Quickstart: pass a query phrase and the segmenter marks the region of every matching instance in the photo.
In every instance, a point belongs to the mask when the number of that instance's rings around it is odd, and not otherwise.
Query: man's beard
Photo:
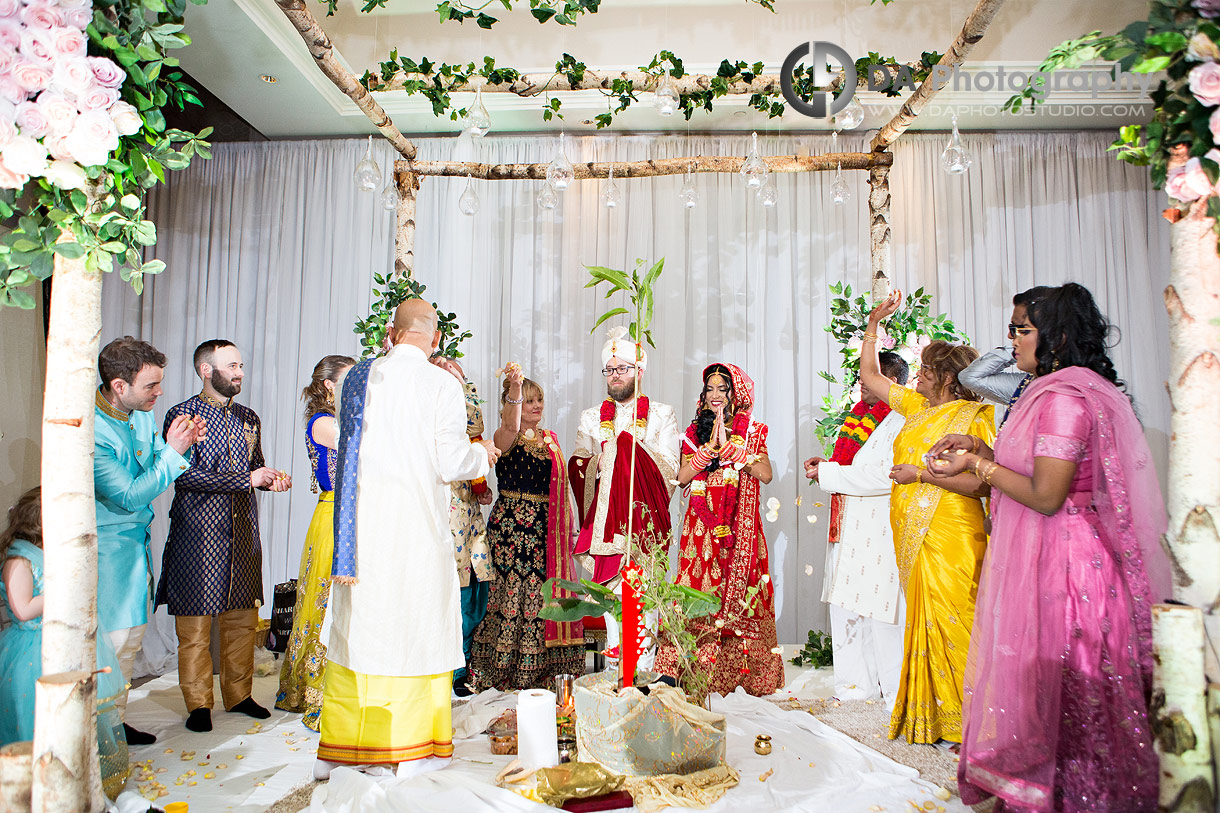
[[[211,376],[211,384],[217,393],[227,398],[235,397],[241,390],[241,385],[239,381],[231,381],[225,378],[220,371],[214,369]]]
[[[631,399],[635,394],[636,382],[634,378],[629,381],[621,384],[607,383],[607,390],[609,397],[618,402],[625,402]]]

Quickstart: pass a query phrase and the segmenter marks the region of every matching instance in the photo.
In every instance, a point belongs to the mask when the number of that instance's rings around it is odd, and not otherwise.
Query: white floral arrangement
[[[107,57],[88,56],[86,30],[93,17],[92,0],[0,0],[0,188],[21,189],[30,178],[44,178],[59,189],[83,188],[87,179],[83,167],[102,165],[119,145],[119,137],[139,133],[143,121],[135,106],[120,100],[120,90],[127,72]]]

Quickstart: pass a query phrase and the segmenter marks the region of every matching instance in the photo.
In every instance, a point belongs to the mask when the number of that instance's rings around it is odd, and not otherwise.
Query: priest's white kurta
[[[903,628],[905,617],[890,520],[891,470],[893,466],[893,443],[904,423],[904,417],[893,411],[874,429],[849,466],[824,461],[818,465],[819,485],[824,491],[845,495],[840,541],[828,547],[822,600],[830,604],[836,695],[843,699],[866,699],[881,696],[892,703],[897,691],[903,656]]]
[[[466,414],[463,390],[451,374],[429,363],[421,349],[399,344],[372,365],[367,386],[357,485],[356,534],[356,585],[332,585],[330,614],[333,618],[327,660],[361,674],[397,677],[432,675],[463,667],[459,581],[453,564],[454,546],[448,515],[451,483],[483,477],[490,469],[483,447],[471,444],[466,433]]]

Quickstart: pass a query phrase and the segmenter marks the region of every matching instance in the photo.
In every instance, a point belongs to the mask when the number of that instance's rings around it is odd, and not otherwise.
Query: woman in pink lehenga
[[[1152,673],[1151,605],[1169,595],[1168,563],[1159,543],[1167,520],[1144,434],[1105,350],[1109,327],[1086,288],[1069,282],[1030,308],[1031,327],[1017,331],[1013,349],[1019,368],[1036,376],[1013,408],[992,450],[965,436],[948,436],[934,447],[932,471],[939,476],[970,470],[992,487],[992,535],[983,568],[965,680],[966,703],[959,772],[962,801],[970,804],[998,796],[997,811],[1150,811],[1156,809],[1159,773],[1147,715]]]

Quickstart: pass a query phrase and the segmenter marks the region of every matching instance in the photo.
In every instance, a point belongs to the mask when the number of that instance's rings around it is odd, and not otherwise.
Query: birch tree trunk
[[[32,742],[26,741],[13,743],[0,747],[0,810],[9,811],[13,813],[28,813],[31,809],[32,779]]]
[[[76,671],[93,672],[96,661],[96,633],[97,543],[93,477],[94,398],[101,315],[101,275],[87,270],[83,259],[71,260],[55,255],[44,396],[41,469],[43,541],[45,554],[42,670],[45,675]],[[36,777],[34,793],[34,811],[102,809],[102,793],[94,722],[95,684],[92,678],[87,682],[89,719],[69,718],[75,728],[56,722],[50,730],[36,719],[34,760]],[[80,746],[90,755],[82,772],[74,766],[64,772],[44,767]],[[60,805],[60,800],[71,800],[72,807]],[[69,232],[60,241],[73,241]]]
[[[400,277],[412,278],[414,267],[414,240],[416,225],[417,196],[420,183],[419,176],[399,164],[410,166],[409,162],[395,162],[394,176],[398,197],[396,213],[395,254],[395,274]]]
[[[98,770],[96,735],[87,738],[85,732],[95,732],[96,681],[91,669],[45,674],[37,680],[35,702],[35,729],[33,771],[32,810],[36,813],[75,813],[88,810],[100,810],[102,806],[91,804],[90,774]]]
[[[1217,609],[1220,605],[1220,487],[1220,455],[1215,454],[1215,405],[1220,394],[1220,265],[1214,221],[1206,215],[1206,200],[1199,200],[1182,216],[1173,208],[1165,210],[1172,223],[1170,281],[1164,294],[1169,320],[1170,343],[1168,389],[1172,408],[1169,456],[1166,542],[1174,572],[1174,599],[1201,611],[1200,624],[1190,632],[1198,638],[1163,638],[1164,632],[1154,628],[1155,646],[1164,651],[1201,649],[1197,678],[1190,677],[1189,691],[1204,694],[1207,682],[1220,683],[1220,669],[1214,654],[1220,644]],[[1185,789],[1198,775],[1184,772],[1183,755],[1166,759],[1162,749],[1162,810],[1214,809],[1216,743],[1212,743],[1207,721],[1189,718],[1195,750],[1208,748],[1210,800],[1192,805],[1187,797],[1178,797],[1177,806],[1167,806],[1166,786]],[[1179,166],[1187,160],[1185,146],[1174,147],[1169,166]],[[1182,697],[1186,688],[1166,686]],[[1173,739],[1184,739],[1184,732],[1176,732]]]
[[[1206,707],[1206,681],[1203,668],[1204,637],[1201,611],[1197,608],[1175,605],[1157,604],[1152,611],[1155,670],[1150,715],[1161,771],[1159,807],[1160,811],[1186,811],[1208,813],[1214,809],[1213,774],[1210,757],[1210,731]]]
[[[891,197],[889,183],[890,168],[886,166],[873,167],[869,172],[869,183],[870,189],[868,199],[870,227],[871,291],[873,304],[877,304],[886,298],[890,292],[889,287],[892,276],[891,217]]]

